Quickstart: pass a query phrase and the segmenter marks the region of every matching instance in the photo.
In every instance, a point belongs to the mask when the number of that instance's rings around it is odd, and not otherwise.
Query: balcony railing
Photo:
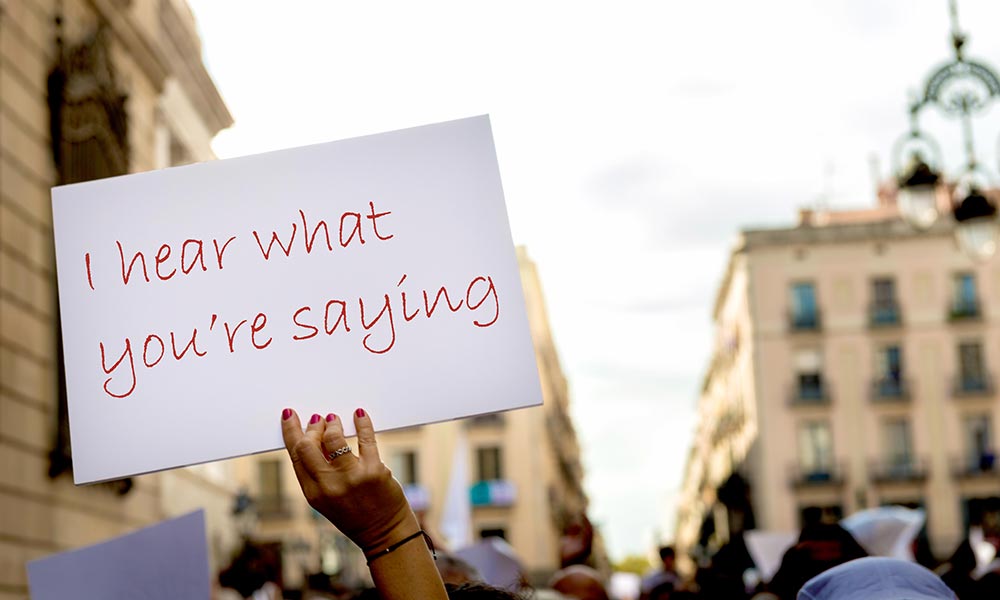
[[[993,394],[995,389],[992,376],[986,373],[974,375],[960,375],[955,378],[953,385],[953,394],[957,397],[976,397],[989,396]]]
[[[949,307],[948,317],[950,321],[973,320],[981,318],[981,308],[978,298],[970,298],[968,299],[954,300]]]
[[[839,466],[833,465],[805,466],[806,465],[793,465],[791,469],[790,480],[790,484],[795,487],[834,486],[839,486],[843,484],[843,471]]]
[[[898,303],[894,301],[888,302],[883,301],[871,305],[869,309],[869,325],[874,328],[897,326],[901,324],[901,312]]]
[[[830,396],[828,386],[821,381],[817,383],[806,383],[800,382],[793,385],[791,389],[789,404],[793,406],[825,406],[830,404]]]
[[[926,460],[909,457],[898,457],[874,462],[871,465],[871,478],[875,483],[916,482],[924,481],[927,477],[928,470]]]
[[[293,502],[291,496],[279,495],[263,495],[255,498],[257,515],[261,520],[274,519],[286,519],[292,517],[293,507]]]
[[[955,458],[952,462],[952,469],[953,475],[957,478],[963,479],[985,477],[994,477],[1000,474],[1000,470],[997,463],[995,451],[991,450],[978,454]]]
[[[877,379],[872,382],[871,393],[871,400],[875,403],[883,403],[906,402],[910,400],[910,389],[907,381],[901,378],[895,377],[886,377]]]
[[[796,311],[794,310],[789,312],[789,327],[792,332],[807,332],[820,330],[821,326],[821,316],[818,309],[804,311]]]

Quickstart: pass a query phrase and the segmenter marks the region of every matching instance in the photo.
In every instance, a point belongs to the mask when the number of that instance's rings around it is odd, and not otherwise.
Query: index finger
[[[298,416],[293,409],[285,409],[282,416],[282,434],[284,442],[300,482],[304,479],[317,479],[318,474],[326,467],[326,462],[315,440],[305,434],[302,429]]]

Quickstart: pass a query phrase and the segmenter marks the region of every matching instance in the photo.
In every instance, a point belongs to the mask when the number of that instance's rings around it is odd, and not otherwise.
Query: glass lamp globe
[[[930,227],[938,218],[937,192],[939,177],[918,153],[913,155],[909,168],[906,174],[900,177],[897,198],[897,205],[902,216],[910,225],[919,230],[924,230]]]
[[[955,231],[956,239],[961,249],[969,256],[975,260],[981,261],[990,258],[996,253],[998,235],[1000,231],[996,217],[997,209],[992,202],[976,189],[972,189],[968,195],[954,211],[954,215],[957,222]]]
[[[955,236],[961,249],[969,256],[975,260],[980,261],[986,260],[995,254],[997,246],[998,230],[996,219],[978,218],[957,225]]]
[[[937,189],[935,185],[928,185],[924,184],[905,187],[900,188],[897,195],[897,203],[902,217],[913,227],[919,230],[926,230],[936,221],[939,215],[937,204]]]

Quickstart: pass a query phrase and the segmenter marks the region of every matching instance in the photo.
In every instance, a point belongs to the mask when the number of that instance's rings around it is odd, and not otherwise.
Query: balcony
[[[255,498],[257,515],[261,520],[284,519],[291,518],[293,511],[293,502],[291,496],[279,495],[263,495]]]
[[[792,406],[826,406],[830,404],[830,396],[828,388],[821,380],[816,382],[800,382],[794,385],[791,390],[789,404]]]
[[[981,307],[978,298],[967,298],[953,301],[949,308],[948,317],[949,321],[977,320],[981,318]]]
[[[489,480],[477,482],[470,487],[469,492],[470,502],[473,507],[508,507],[513,505],[516,499],[516,488],[513,482],[509,480]]]
[[[870,467],[872,481],[876,483],[891,483],[924,482],[927,477],[928,469],[926,460],[909,457],[897,457],[873,462]]]
[[[821,317],[818,309],[812,310],[790,311],[788,316],[789,320],[789,329],[793,332],[815,332],[821,330]]]
[[[1000,469],[998,469],[995,452],[992,449],[981,454],[955,458],[952,462],[952,473],[956,479],[971,479],[987,477],[995,477],[1000,474]]]
[[[953,395],[960,398],[977,397],[989,397],[993,395],[995,390],[994,383],[991,375],[984,373],[976,375],[961,375],[955,378],[953,385]]]
[[[877,379],[872,382],[871,391],[871,402],[879,404],[884,404],[902,402],[908,402],[910,399],[910,391],[908,382],[902,378],[890,376]]]
[[[816,466],[793,465],[791,469],[790,480],[790,486],[797,488],[822,487],[837,487],[842,486],[844,482],[842,469],[836,465]]]
[[[872,328],[892,327],[901,325],[901,313],[900,308],[897,302],[892,301],[890,302],[881,302],[872,304],[869,309],[869,326]]]

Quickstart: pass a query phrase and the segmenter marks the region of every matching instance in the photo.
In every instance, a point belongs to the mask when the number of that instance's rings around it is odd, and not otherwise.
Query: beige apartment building
[[[230,514],[235,487],[232,464],[220,463],[112,483],[77,488],[73,485],[57,332],[58,323],[49,189],[55,185],[212,159],[210,140],[233,121],[201,60],[200,43],[192,16],[184,0],[5,0],[0,3],[0,600],[27,597],[26,561],[105,539],[196,508],[206,509],[212,568],[225,564],[238,541]]]
[[[551,336],[540,280],[536,268],[523,248],[517,249],[522,282],[542,387],[543,406],[379,434],[380,454],[402,485],[415,511],[440,545],[447,541],[442,526],[457,451],[468,467],[460,484],[468,500],[469,542],[488,536],[501,536],[513,547],[534,583],[543,583],[560,565],[560,536],[565,529],[585,516],[589,503],[582,486],[583,474],[578,443],[569,411],[569,392]],[[256,456],[241,465],[241,476],[257,507],[256,539],[279,543],[284,550],[284,578],[290,587],[301,585],[303,573],[323,570],[349,581],[362,579],[367,575],[357,551],[305,503],[285,453],[279,452]],[[593,558],[599,565],[606,565],[606,557],[598,535]]]
[[[797,532],[805,509],[815,507],[831,520],[867,507],[894,504],[923,508],[927,514],[926,534],[932,553],[945,559],[966,534],[968,526],[996,521],[1000,504],[1000,466],[995,459],[1000,412],[995,377],[1000,371],[1000,259],[976,264],[957,248],[949,218],[920,233],[899,219],[892,190],[882,190],[878,207],[862,211],[819,213],[804,210],[796,227],[743,231],[730,257],[713,310],[716,342],[698,403],[698,425],[688,459],[677,514],[676,542],[683,552],[716,547],[744,528]]]

